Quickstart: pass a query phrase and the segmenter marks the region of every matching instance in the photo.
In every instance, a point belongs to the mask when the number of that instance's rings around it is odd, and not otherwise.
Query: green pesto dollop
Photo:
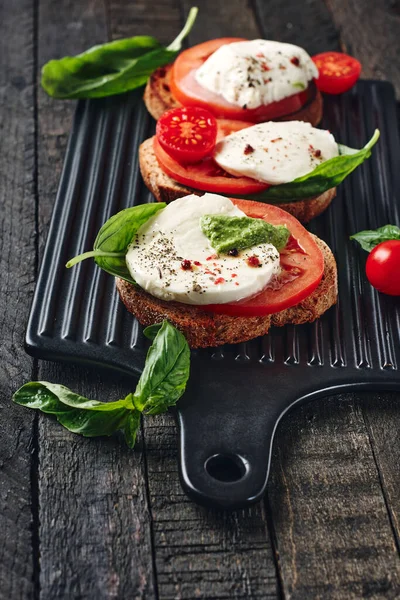
[[[262,219],[252,218],[246,216],[242,217],[218,215],[203,215],[200,220],[200,226],[203,232],[210,241],[212,247],[219,253],[223,254],[235,249],[239,250],[249,248],[264,243],[270,243],[274,245],[278,251],[282,250],[286,245],[290,235],[289,230],[284,226],[275,226],[266,222]]]

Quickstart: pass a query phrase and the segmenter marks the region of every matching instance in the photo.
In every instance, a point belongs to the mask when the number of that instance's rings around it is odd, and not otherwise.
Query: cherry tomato
[[[325,52],[314,56],[312,59],[316,65],[319,71],[319,77],[316,81],[316,85],[320,91],[330,94],[340,94],[350,89],[358,81],[361,71],[361,63],[356,59],[344,53],[336,52]]]
[[[212,153],[216,143],[217,133],[217,122],[214,116],[207,109],[200,107],[189,107],[187,108],[174,108],[164,113],[157,122],[156,131],[156,136],[159,143],[166,152],[175,159],[182,163],[187,164],[194,163],[199,161],[206,156]]]
[[[372,286],[382,293],[395,296],[400,295],[400,240],[388,240],[377,245],[369,254],[366,264],[366,274],[368,279]]]
[[[240,316],[261,316],[277,312],[296,305],[310,295],[318,286],[322,278],[324,270],[324,258],[312,235],[301,225],[297,219],[278,207],[257,202],[244,200],[231,199],[233,203],[249,217],[262,219],[274,225],[285,225],[291,233],[291,242],[280,255],[280,262],[282,270],[282,280],[279,286],[270,286],[251,298],[227,304],[197,306],[199,308],[210,312]]]
[[[216,117],[226,119],[236,119],[251,122],[262,122],[289,115],[298,111],[306,104],[314,99],[316,91],[315,85],[311,83],[306,90],[299,92],[281,100],[253,109],[242,108],[228,102],[221,95],[213,93],[202,86],[195,80],[195,72],[207,59],[213,53],[222,45],[246,40],[242,38],[221,38],[208,41],[197,45],[182,52],[173,64],[170,83],[171,90],[176,100],[185,106],[206,106]]]

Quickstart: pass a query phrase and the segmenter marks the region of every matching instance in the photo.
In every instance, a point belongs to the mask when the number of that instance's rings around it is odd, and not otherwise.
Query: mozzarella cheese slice
[[[254,109],[296,94],[307,88],[310,80],[318,77],[318,69],[305,50],[297,46],[290,44],[257,39],[257,40],[237,42],[221,46],[198,68],[195,74],[196,81],[202,86],[211,91],[222,96],[228,102],[242,108]]]
[[[229,216],[246,216],[229,199],[218,195],[207,193],[201,197],[190,195],[174,201],[144,224],[139,230],[126,255],[127,266],[134,280],[145,290],[154,296],[164,300],[173,300],[188,304],[200,305],[232,302],[252,296],[262,290],[274,275],[280,271],[279,251],[271,244],[261,244],[239,252],[239,256],[217,255],[209,241],[200,228],[200,217],[207,214],[215,214]]]
[[[217,164],[231,174],[238,176],[246,176],[273,185],[287,183],[314,170],[320,163],[339,155],[338,146],[332,134],[327,131],[313,128],[310,123],[298,121],[289,121],[285,122],[269,122],[255,125],[236,132],[222,139],[216,146],[213,157]]]

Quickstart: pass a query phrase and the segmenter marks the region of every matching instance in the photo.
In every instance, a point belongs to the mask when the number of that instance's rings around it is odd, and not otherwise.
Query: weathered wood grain
[[[395,1],[383,0],[378,2],[361,0],[325,0],[331,13],[332,19],[340,31],[343,49],[348,51],[359,59],[363,66],[362,77],[367,78],[389,80],[394,84],[398,100],[400,96],[400,69],[399,50],[400,10],[399,3]]]
[[[262,504],[234,513],[218,512],[199,507],[188,499],[181,488],[177,467],[177,441],[176,428],[171,416],[165,414],[146,426],[146,438],[149,484],[151,503],[159,596],[160,600],[199,598],[209,598],[215,600],[242,599],[263,600],[279,598],[280,594],[274,559],[269,540],[268,526]]]
[[[154,586],[150,533],[151,522],[146,493],[146,469],[140,442],[134,452],[130,451],[120,439],[84,439],[69,433],[49,418],[40,417],[39,426],[40,459],[39,480],[40,540],[40,597],[44,600],[53,600],[57,598],[130,598],[151,600],[157,596]],[[53,58],[76,53],[107,39],[106,14],[102,0],[70,0],[60,3],[41,0],[39,17],[39,65]],[[41,89],[39,95],[39,213],[41,245],[42,249],[58,185],[75,103],[48,98]],[[64,384],[88,397],[109,400],[124,397],[132,388],[133,384],[104,374],[42,362],[40,366],[39,378]]]
[[[178,0],[154,0],[150,4],[148,0],[135,0],[135,2],[128,3],[124,0],[107,0],[108,10],[108,19],[110,36],[114,39],[136,35],[150,35],[155,37],[163,43],[167,45],[172,42],[181,29],[181,16],[179,2]]]
[[[319,401],[295,410],[283,423],[278,432],[268,493],[280,557],[280,564],[285,595],[290,599],[319,598],[357,599],[362,598],[397,598],[400,594],[400,562],[368,434],[360,405],[348,395]]]
[[[284,7],[279,0],[270,0],[266,3],[262,0],[254,0],[254,4],[258,18],[258,23],[264,38],[300,45],[306,49],[310,55],[329,50],[339,50],[339,33],[323,0],[310,0],[300,3],[295,1],[285,2]]]
[[[0,527],[1,534],[0,555],[0,598],[24,599],[33,594],[32,500],[30,479],[33,424],[33,414],[11,403],[11,395],[23,383],[32,378],[32,361],[25,354],[23,348],[24,331],[33,290],[36,264],[35,228],[35,150],[34,73],[34,10],[30,0],[17,0],[11,3],[0,3],[0,22],[3,30],[0,39],[0,300]]]
[[[365,394],[361,396],[359,405],[365,419],[369,433],[371,445],[376,463],[380,473],[381,482],[398,550],[400,551],[400,497],[399,493],[400,485],[400,445],[399,441],[400,421],[400,394]]]
[[[187,38],[190,46],[206,40],[225,36],[234,37],[244,37],[250,39],[259,36],[259,29],[256,22],[256,17],[249,2],[241,0],[236,0],[228,2],[221,0],[203,0],[199,5],[199,13],[195,25]],[[193,3],[188,0],[181,0],[183,15],[186,17]]]

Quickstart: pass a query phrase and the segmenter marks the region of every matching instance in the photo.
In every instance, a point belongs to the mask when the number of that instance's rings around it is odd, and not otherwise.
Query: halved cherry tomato
[[[312,59],[316,65],[319,71],[319,77],[316,81],[316,85],[320,91],[331,94],[339,94],[351,89],[359,78],[361,71],[361,63],[356,59],[344,53],[336,52],[325,52],[314,56]]]
[[[281,254],[282,280],[282,286],[270,286],[252,298],[229,304],[205,305],[197,307],[215,313],[237,316],[260,316],[274,313],[296,305],[310,295],[318,286],[322,278],[324,270],[324,260],[323,255],[310,233],[300,224],[298,220],[278,207],[257,202],[244,200],[232,199],[232,202],[248,216],[254,218],[260,218],[274,225],[285,225],[291,233],[293,241]]]
[[[388,240],[377,245],[369,254],[366,264],[366,274],[368,279],[372,286],[382,293],[396,296],[400,295],[400,240]]]
[[[204,63],[206,59],[222,45],[240,41],[247,41],[242,38],[221,38],[219,39],[211,40],[195,46],[181,53],[175,61],[172,68],[170,83],[171,90],[176,100],[185,106],[206,106],[217,118],[236,119],[251,122],[262,122],[295,113],[314,98],[316,90],[313,83],[305,90],[276,102],[253,109],[241,108],[226,101],[221,95],[213,93],[196,82],[195,71]]]
[[[214,116],[207,109],[200,107],[184,107],[182,108],[174,108],[164,113],[157,122],[156,131],[156,135],[159,143],[166,152],[181,163],[194,163],[199,161],[206,156],[211,154],[216,144],[217,132],[217,122]]]

